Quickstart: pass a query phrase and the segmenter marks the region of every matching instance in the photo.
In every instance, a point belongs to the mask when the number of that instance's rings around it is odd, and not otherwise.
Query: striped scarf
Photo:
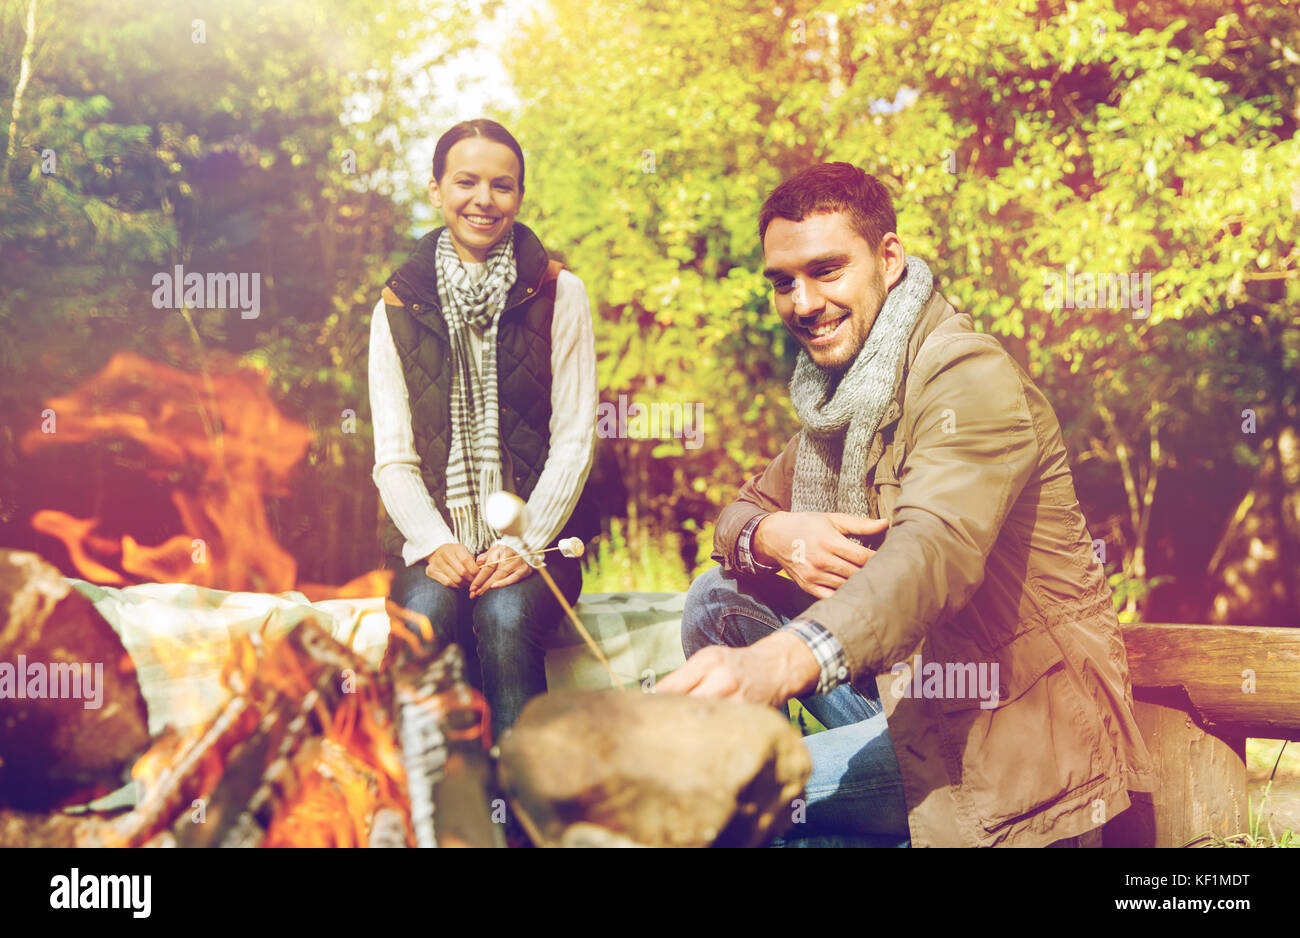
[[[452,435],[446,470],[446,501],[456,539],[476,554],[488,548],[498,535],[483,518],[482,507],[487,496],[501,490],[497,368],[497,337],[499,320],[508,293],[517,279],[512,232],[490,249],[482,278],[473,283],[458,255],[446,229],[438,238],[435,261],[438,293],[450,337],[452,373],[450,408]],[[469,327],[485,330],[479,367],[473,367]]]

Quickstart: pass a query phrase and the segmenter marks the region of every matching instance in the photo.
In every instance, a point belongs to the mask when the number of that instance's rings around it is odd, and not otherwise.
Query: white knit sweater
[[[584,284],[566,269],[557,280],[551,344],[552,387],[551,392],[550,447],[544,468],[527,504],[529,523],[521,537],[503,537],[496,542],[510,546],[536,567],[541,560],[525,553],[542,549],[555,538],[573,511],[594,459],[595,421],[598,396],[592,318]],[[403,558],[408,566],[429,556],[440,547],[457,541],[447,520],[438,511],[420,475],[420,463],[415,447],[407,388],[382,298],[372,313],[369,359],[369,389],[375,441],[375,463],[372,476],[388,514],[404,537]],[[471,329],[474,362],[478,362],[483,332]],[[466,264],[472,275],[481,273],[481,265]],[[514,480],[502,479],[508,487]]]

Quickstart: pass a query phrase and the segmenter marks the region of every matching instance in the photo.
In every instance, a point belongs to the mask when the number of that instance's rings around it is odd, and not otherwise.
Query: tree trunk
[[[36,0],[30,0],[26,20],[26,33],[20,61],[20,73],[14,92],[11,110],[11,120],[8,133],[7,151],[7,160],[12,160],[16,150],[18,124],[22,109],[25,92],[31,76],[34,47]]]

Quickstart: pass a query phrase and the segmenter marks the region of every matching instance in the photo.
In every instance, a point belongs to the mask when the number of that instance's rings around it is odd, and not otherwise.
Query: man
[[[682,627],[687,663],[659,684],[658,691],[782,704],[797,696],[829,730],[805,738],[814,762],[804,804],[792,808],[791,844],[831,843],[966,846],[1044,846],[1093,830],[1129,805],[1129,790],[1152,791],[1154,771],[1134,719],[1125,651],[1106,582],[1077,500],[1058,423],[1049,403],[1010,355],[941,297],[925,262],[904,252],[889,195],[879,181],[847,163],[808,167],[771,192],[760,213],[759,232],[777,312],[802,349],[789,387],[802,430],[718,517],[714,558],[723,564],[696,579],[687,598]]]

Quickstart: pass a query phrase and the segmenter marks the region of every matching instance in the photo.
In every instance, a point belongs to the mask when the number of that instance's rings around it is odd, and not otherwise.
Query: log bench
[[[1157,792],[1131,792],[1131,806],[1096,830],[1053,846],[1182,847],[1204,834],[1224,837],[1248,831],[1245,738],[1300,740],[1300,629],[1201,625],[1135,624],[1122,626],[1134,694],[1136,718],[1160,779]],[[643,683],[666,674],[682,663],[679,635],[683,593],[624,593],[583,596],[577,610],[618,674]],[[550,686],[608,687],[608,675],[573,632],[547,655],[547,669]]]
[[[1132,805],[1101,828],[1102,846],[1180,847],[1207,833],[1222,837],[1248,831],[1245,738],[1300,740],[1300,629],[1205,625],[1133,624],[1122,626],[1135,700],[1136,719],[1155,764],[1160,786],[1154,793],[1131,793]]]

